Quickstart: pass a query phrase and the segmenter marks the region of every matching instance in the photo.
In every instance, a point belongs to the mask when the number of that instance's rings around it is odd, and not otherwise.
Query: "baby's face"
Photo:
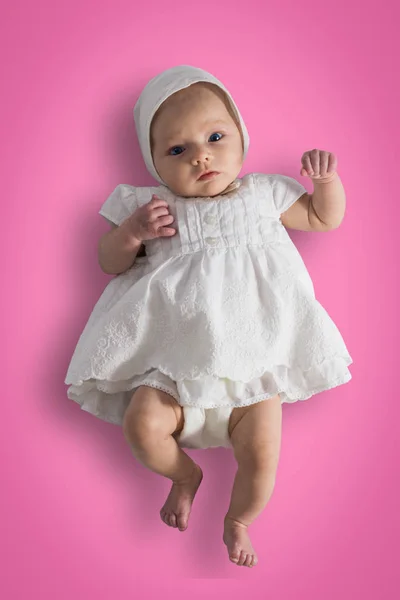
[[[169,97],[156,114],[151,127],[152,153],[155,166],[158,173],[167,186],[177,195],[185,197],[211,197],[222,193],[237,177],[242,167],[243,159],[243,147],[241,133],[224,100],[223,93],[206,84],[195,84]],[[201,177],[207,171],[214,172],[208,176]]]

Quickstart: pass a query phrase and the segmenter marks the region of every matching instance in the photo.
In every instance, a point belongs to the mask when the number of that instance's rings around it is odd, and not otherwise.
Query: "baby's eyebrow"
[[[225,120],[219,119],[215,120],[210,120],[205,122],[204,124],[205,126],[218,125],[225,125],[225,127],[228,123]]]

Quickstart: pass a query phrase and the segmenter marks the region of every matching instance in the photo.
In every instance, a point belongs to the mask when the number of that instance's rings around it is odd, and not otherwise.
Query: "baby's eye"
[[[177,147],[174,147],[169,150],[169,154],[172,155],[176,155],[174,156],[181,154],[184,150],[184,148],[180,146],[175,146]]]
[[[217,133],[214,133],[210,136],[209,141],[214,142],[218,141],[222,138],[222,134],[215,132]]]

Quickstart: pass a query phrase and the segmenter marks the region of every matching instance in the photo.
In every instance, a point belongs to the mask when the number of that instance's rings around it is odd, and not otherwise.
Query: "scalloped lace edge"
[[[163,386],[150,380],[146,380],[138,385],[134,384],[130,384],[124,389],[120,389],[119,392],[106,392],[98,383],[96,386],[98,390],[109,394],[125,392],[144,386],[152,387],[168,394],[174,398],[184,409],[185,406],[203,409],[213,409],[230,407],[234,408],[248,406],[275,396],[279,394],[285,394],[285,398],[281,399],[281,403],[294,403],[298,401],[302,401],[308,399],[314,395],[334,388],[349,382],[353,378],[349,372],[343,376],[330,383],[311,390],[305,394],[297,394],[293,397],[288,396],[288,390],[280,389],[275,392],[270,394],[264,393],[253,397],[247,400],[236,403],[231,402],[222,404],[211,404],[207,406],[200,406],[195,403],[186,402],[181,405],[179,397],[175,392],[166,386]],[[82,406],[84,405],[84,399],[80,400],[79,395],[73,394],[75,397],[67,396]],[[110,422],[117,422],[106,418],[99,414],[91,413],[101,418]],[[76,386],[70,386],[73,388]]]

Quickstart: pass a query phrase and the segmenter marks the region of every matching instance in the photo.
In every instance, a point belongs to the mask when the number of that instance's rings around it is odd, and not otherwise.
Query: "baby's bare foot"
[[[180,531],[184,531],[187,527],[192,504],[193,500],[202,480],[203,476],[201,468],[196,465],[189,479],[179,482],[173,483],[171,490],[163,507],[160,512],[161,518],[166,524],[175,528],[178,527]]]
[[[223,540],[227,547],[230,560],[235,563],[241,566],[253,567],[257,564],[258,558],[254,550],[247,532],[247,526],[233,519],[226,517],[224,523],[224,529]]]

